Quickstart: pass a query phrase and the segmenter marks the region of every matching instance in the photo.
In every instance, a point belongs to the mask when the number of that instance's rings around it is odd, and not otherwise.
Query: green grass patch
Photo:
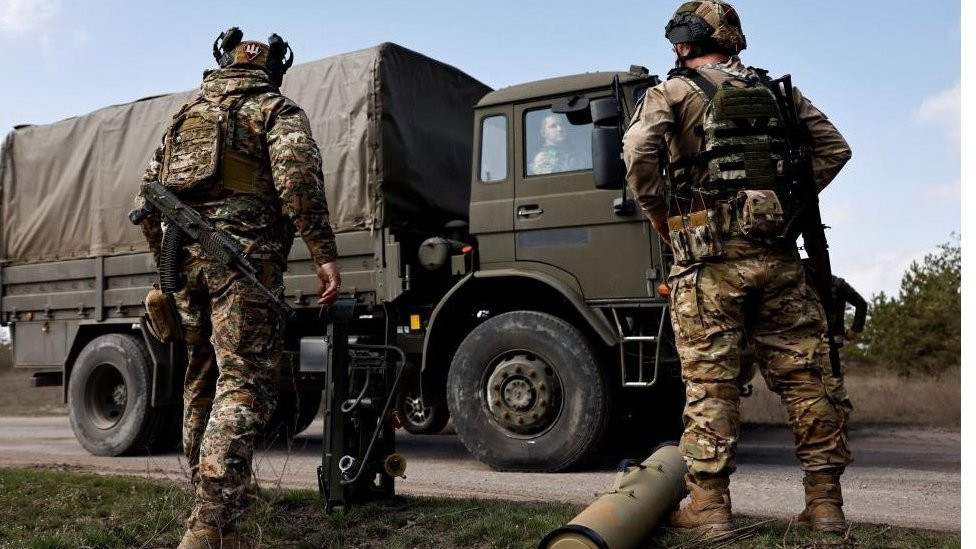
[[[240,531],[263,547],[404,549],[411,548],[534,548],[545,534],[573,518],[582,508],[574,505],[449,498],[404,497],[352,507],[344,512],[327,514],[317,494],[308,490],[263,490],[242,525]],[[0,468],[0,506],[4,516],[0,523],[0,547],[45,549],[89,547],[94,548],[155,548],[176,546],[193,501],[187,484],[57,471]],[[717,543],[657,530],[643,547],[683,549],[702,547],[821,549],[831,547],[882,548],[959,548],[959,534],[891,528],[883,525],[855,524],[846,539],[799,529],[783,521],[765,521],[750,517],[736,517],[737,526],[742,528],[732,540]]]

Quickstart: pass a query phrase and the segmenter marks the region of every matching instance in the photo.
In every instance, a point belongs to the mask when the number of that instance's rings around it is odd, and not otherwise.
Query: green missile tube
[[[539,549],[628,549],[638,546],[650,533],[680,502],[686,494],[684,479],[686,464],[677,447],[671,443],[658,447],[648,458],[638,465],[633,461],[622,462],[612,486],[590,505],[567,524],[552,531],[539,543]]]

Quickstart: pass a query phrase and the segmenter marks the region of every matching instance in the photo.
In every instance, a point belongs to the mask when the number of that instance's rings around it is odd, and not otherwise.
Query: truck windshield
[[[524,147],[526,176],[531,176],[592,169],[591,132],[592,124],[578,125],[571,125],[564,114],[554,113],[548,108],[525,111],[523,134],[525,138]]]

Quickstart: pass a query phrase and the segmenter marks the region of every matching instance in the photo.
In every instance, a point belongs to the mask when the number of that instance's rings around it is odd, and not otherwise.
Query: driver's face
[[[547,144],[557,144],[562,142],[565,137],[565,131],[560,117],[551,115],[545,118],[542,127],[542,135]]]

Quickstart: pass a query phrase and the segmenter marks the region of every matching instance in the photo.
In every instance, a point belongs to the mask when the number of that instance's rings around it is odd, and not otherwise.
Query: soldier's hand
[[[663,219],[652,219],[651,223],[655,230],[659,235],[663,242],[669,247],[673,247],[667,225],[667,220]]]
[[[850,329],[848,329],[845,334],[845,338],[847,342],[853,342],[857,341],[860,337],[861,333]]]
[[[332,304],[337,298],[341,283],[340,265],[336,260],[318,266],[316,272],[318,279],[318,304],[327,306]]]

